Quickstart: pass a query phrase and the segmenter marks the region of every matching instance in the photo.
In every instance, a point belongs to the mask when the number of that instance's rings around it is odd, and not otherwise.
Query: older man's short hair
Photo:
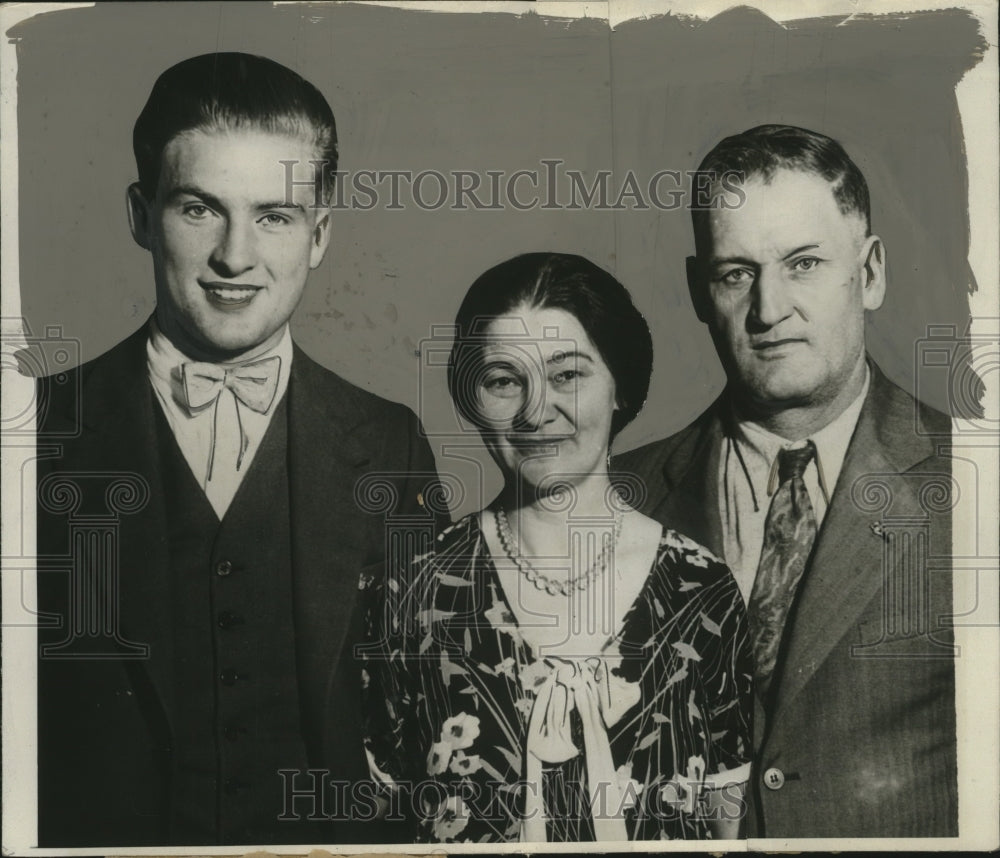
[[[156,81],[133,130],[133,144],[142,194],[151,201],[156,195],[164,148],[178,135],[189,130],[253,130],[294,136],[309,142],[315,148],[316,160],[324,162],[316,175],[318,190],[326,201],[332,192],[338,157],[335,118],[330,106],[318,89],[295,72],[270,59],[243,53],[232,52],[207,54],[182,61],[163,72]]]
[[[837,141],[820,133],[789,125],[769,124],[755,127],[722,140],[704,157],[697,171],[719,178],[727,174],[741,174],[743,182],[755,177],[770,181],[777,170],[791,170],[814,174],[829,182],[835,199],[842,213],[858,215],[864,223],[866,236],[871,232],[870,202],[868,186],[863,174]],[[707,224],[707,210],[691,209],[697,247],[702,248]]]

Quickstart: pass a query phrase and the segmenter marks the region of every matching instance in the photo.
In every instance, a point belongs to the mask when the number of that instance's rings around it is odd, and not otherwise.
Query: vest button
[[[235,742],[239,737],[243,729],[234,724],[230,724],[225,727],[223,732],[226,739]]]
[[[216,574],[221,577],[224,577],[230,575],[232,571],[232,563],[227,560],[222,560],[216,566]]]
[[[780,769],[772,767],[767,769],[763,775],[763,782],[766,787],[772,790],[778,790],[782,788],[785,782],[785,775]]]
[[[224,791],[226,794],[231,796],[236,795],[247,788],[247,784],[231,777],[224,780]]]
[[[234,626],[240,625],[244,623],[244,619],[240,616],[228,611],[222,611],[217,618],[217,623],[220,629],[228,629]]]

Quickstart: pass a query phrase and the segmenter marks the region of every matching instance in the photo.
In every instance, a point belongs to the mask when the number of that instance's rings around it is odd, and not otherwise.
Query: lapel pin
[[[881,521],[875,521],[870,524],[870,528],[873,534],[885,540],[887,537],[884,526]]]

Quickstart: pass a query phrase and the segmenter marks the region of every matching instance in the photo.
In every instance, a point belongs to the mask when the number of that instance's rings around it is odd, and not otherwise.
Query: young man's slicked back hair
[[[858,215],[864,223],[866,236],[871,233],[870,199],[867,183],[862,173],[837,141],[820,133],[789,125],[770,124],[759,126],[723,139],[707,154],[697,170],[719,178],[728,173],[740,173],[744,182],[757,176],[769,182],[777,170],[784,169],[814,174],[831,183],[833,195],[842,213]],[[701,246],[702,230],[707,224],[707,212],[692,209],[696,242]]]
[[[149,200],[155,198],[164,150],[170,141],[183,132],[196,129],[208,131],[254,130],[298,137],[313,144],[316,159],[325,162],[316,178],[322,182],[321,192],[325,201],[332,191],[338,156],[335,120],[331,108],[319,90],[295,72],[272,60],[249,54],[232,52],[207,54],[185,60],[164,71],[156,81],[133,130],[133,146],[142,194]],[[301,165],[310,171],[313,165]]]

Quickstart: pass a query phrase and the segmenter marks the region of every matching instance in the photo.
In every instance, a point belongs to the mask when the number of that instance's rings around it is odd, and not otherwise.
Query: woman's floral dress
[[[746,781],[750,760],[751,665],[744,605],[729,569],[692,540],[664,529],[656,558],[643,588],[599,656],[586,659],[537,658],[519,633],[475,514],[451,526],[439,536],[432,553],[416,558],[408,571],[375,588],[367,580],[369,641],[364,657],[366,736],[371,762],[385,781],[395,782],[419,817],[418,842],[477,842],[708,838],[704,815],[696,812],[702,788]],[[741,810],[737,799],[727,809],[734,814]]]

